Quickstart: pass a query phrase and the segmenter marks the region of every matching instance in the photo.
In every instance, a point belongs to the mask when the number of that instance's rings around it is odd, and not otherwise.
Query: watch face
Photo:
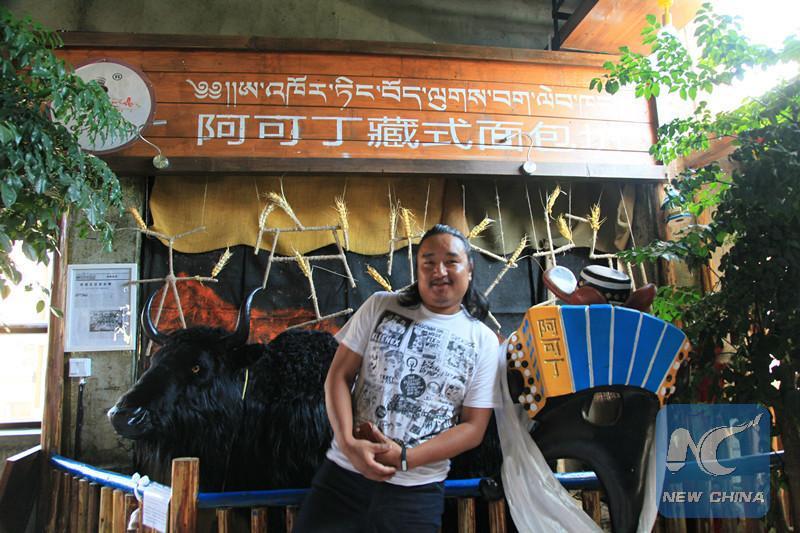
[[[75,73],[85,81],[96,81],[104,88],[112,103],[128,121],[137,127],[137,132],[141,130],[151,122],[154,113],[155,101],[151,84],[144,74],[133,67],[113,60],[99,60],[77,67]],[[123,137],[112,136],[105,138],[99,136],[92,140],[86,132],[81,132],[78,136],[79,145],[86,150],[95,153],[104,153],[119,150],[131,143],[138,138],[138,133],[133,133]]]

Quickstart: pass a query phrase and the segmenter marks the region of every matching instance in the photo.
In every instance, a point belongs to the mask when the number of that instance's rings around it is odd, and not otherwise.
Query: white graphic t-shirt
[[[362,357],[362,363],[353,392],[354,427],[364,421],[372,422],[389,438],[405,443],[407,448],[413,448],[458,423],[462,407],[492,408],[500,405],[499,393],[494,386],[497,372],[498,342],[496,335],[480,321],[474,319],[463,309],[454,315],[442,315],[431,312],[423,305],[411,308],[399,306],[396,293],[378,292],[371,296],[336,335],[337,340]],[[407,472],[398,472],[388,481],[393,484],[411,486],[444,480],[449,469],[449,459],[413,468]],[[340,466],[352,471],[357,471],[338,447],[334,439],[326,456]]]

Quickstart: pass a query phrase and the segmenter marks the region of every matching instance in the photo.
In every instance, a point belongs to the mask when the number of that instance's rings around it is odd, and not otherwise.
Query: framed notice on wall
[[[136,326],[136,295],[135,286],[129,283],[137,279],[137,264],[87,264],[87,265],[68,265],[67,303],[65,312],[66,328],[65,351],[72,352],[134,350]]]

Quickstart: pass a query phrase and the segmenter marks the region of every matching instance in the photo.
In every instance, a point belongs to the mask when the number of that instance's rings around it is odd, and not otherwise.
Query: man
[[[340,343],[325,383],[327,413],[335,435],[326,460],[315,477],[295,527],[295,532],[437,532],[444,504],[443,480],[447,477],[450,458],[481,443],[493,408],[500,403],[494,386],[497,373],[498,338],[481,321],[488,313],[487,301],[472,285],[473,264],[468,240],[454,228],[437,224],[422,237],[417,252],[417,283],[401,293],[380,292],[371,296],[336,335]]]

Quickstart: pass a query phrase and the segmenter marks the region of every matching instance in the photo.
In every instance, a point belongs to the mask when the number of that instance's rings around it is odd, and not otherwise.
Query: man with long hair
[[[448,472],[450,458],[481,443],[493,409],[500,402],[494,385],[498,370],[498,339],[482,322],[488,312],[487,300],[472,286],[473,264],[468,240],[454,228],[439,223],[423,235],[417,251],[417,282],[400,293],[381,292],[371,295],[336,336],[340,343],[325,383],[327,411],[335,437],[300,512],[295,532],[367,531],[372,532],[438,532],[444,505],[443,482]]]

